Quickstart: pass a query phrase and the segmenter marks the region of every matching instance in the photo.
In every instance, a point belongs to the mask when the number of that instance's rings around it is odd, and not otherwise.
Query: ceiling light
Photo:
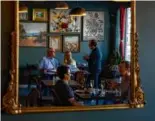
[[[23,5],[19,7],[19,12],[22,13],[28,12],[28,7],[24,5]]]
[[[77,8],[73,8],[70,12],[69,15],[72,16],[85,16],[86,14],[86,13],[85,9],[80,7],[75,7]]]
[[[56,8],[54,9],[68,9],[69,8],[67,3],[65,2],[56,2]]]
[[[78,5],[78,0],[77,2],[77,7],[76,7],[72,9],[71,10],[69,13],[70,16],[85,16],[86,14],[86,13],[85,9],[81,7]]]

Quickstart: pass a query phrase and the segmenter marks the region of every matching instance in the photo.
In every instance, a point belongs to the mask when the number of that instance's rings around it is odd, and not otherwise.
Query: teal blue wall
[[[141,69],[140,74],[145,93],[145,97],[147,101],[147,105],[142,109],[137,109],[115,110],[95,111],[78,112],[54,113],[40,113],[32,114],[16,115],[14,116],[6,114],[2,114],[2,121],[45,121],[43,120],[50,121],[155,121],[155,95],[154,97],[155,89],[155,63],[154,65],[155,59],[155,55],[153,54],[155,51],[155,40],[154,42],[155,34],[155,13],[154,15],[155,7],[155,2],[149,2],[143,1],[145,2],[137,2],[137,27],[139,34],[140,38],[139,39],[139,52],[140,65]],[[3,86],[2,84],[2,88],[4,86],[4,82],[8,84],[8,80],[2,80]],[[8,45],[3,43],[2,47],[7,47]],[[10,19],[10,23],[14,23]],[[7,37],[10,34],[6,34]],[[7,41],[5,40],[7,39],[3,40],[1,41]],[[4,77],[4,75],[1,76]]]
[[[91,1],[93,2],[79,2],[79,4],[87,10],[100,11],[104,11],[105,18],[105,22],[104,31],[105,29],[104,36],[105,34],[104,40],[103,40],[97,44],[102,53],[103,59],[104,60],[106,60],[108,58],[109,50],[109,33],[110,29],[109,16],[110,4],[105,4],[102,2],[95,2]],[[22,66],[27,64],[34,64],[39,63],[39,59],[40,61],[44,55],[45,57],[46,53],[46,48],[40,48],[24,47],[20,47],[19,52],[19,65]],[[90,49],[88,47],[88,42],[81,42],[80,45],[80,53],[73,53],[73,58],[79,62],[84,62],[83,57],[85,54],[90,52]],[[30,9],[30,16],[31,14],[31,9],[36,7],[38,8],[42,7],[43,8],[52,8],[52,6],[53,2],[49,2],[48,4],[31,4],[33,3],[28,4]],[[61,52],[57,52],[56,54],[56,58],[62,63],[63,59],[63,53]],[[68,2],[70,8],[75,7],[76,7],[77,3],[75,2]]]

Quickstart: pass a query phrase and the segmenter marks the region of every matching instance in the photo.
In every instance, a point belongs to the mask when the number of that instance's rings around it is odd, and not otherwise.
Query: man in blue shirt
[[[100,50],[98,49],[96,40],[90,40],[89,43],[89,47],[92,51],[89,56],[84,56],[84,59],[88,61],[88,65],[89,71],[91,74],[89,75],[86,84],[87,82],[87,86],[90,86],[90,81],[91,79],[94,80],[94,88],[99,88],[100,81],[99,80],[99,75],[101,71],[101,62],[102,56]]]
[[[41,62],[39,66],[39,69],[43,72],[45,80],[46,79],[52,80],[53,79],[53,75],[56,71],[57,67],[58,69],[59,63],[58,61],[55,57],[55,49],[53,48],[49,48],[47,51],[47,56],[43,57],[43,60],[42,58]]]

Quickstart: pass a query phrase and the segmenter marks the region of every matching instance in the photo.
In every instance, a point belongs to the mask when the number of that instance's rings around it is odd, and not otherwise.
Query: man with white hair
[[[51,72],[55,72],[59,65],[59,63],[57,59],[55,57],[55,49],[53,48],[49,48],[47,51],[47,56],[43,57],[43,60],[42,58],[41,62],[39,66],[39,69],[43,72],[44,76],[44,78],[48,80],[52,80],[53,78],[53,74],[52,76]]]

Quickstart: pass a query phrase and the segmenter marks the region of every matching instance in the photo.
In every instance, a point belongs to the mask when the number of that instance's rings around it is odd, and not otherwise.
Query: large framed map
[[[97,39],[95,40],[100,41],[104,40],[104,12],[102,11],[87,11],[86,14],[87,15],[83,17],[83,40],[86,41],[90,40],[91,39]]]
[[[50,9],[50,32],[59,32],[57,33],[62,32],[60,33],[65,32],[63,33],[68,32],[74,32],[78,33],[76,32],[81,32],[81,17],[72,17],[69,15],[69,11],[71,10],[60,10]]]

